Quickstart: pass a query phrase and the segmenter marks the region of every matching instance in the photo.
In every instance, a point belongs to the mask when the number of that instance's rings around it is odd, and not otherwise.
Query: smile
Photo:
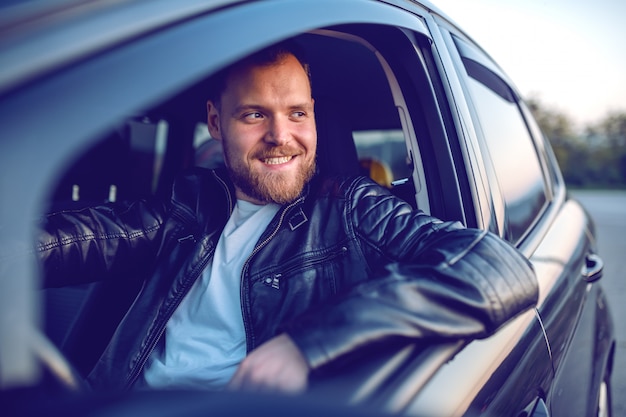
[[[268,158],[262,160],[264,163],[270,165],[274,165],[283,164],[288,162],[294,157],[290,156],[284,156],[280,157]]]

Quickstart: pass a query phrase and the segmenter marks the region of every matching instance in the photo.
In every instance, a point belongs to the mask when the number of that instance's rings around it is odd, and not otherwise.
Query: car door
[[[556,163],[549,146],[541,134],[530,113],[510,82],[490,58],[459,31],[450,28],[443,36],[452,55],[463,86],[463,94],[468,98],[470,114],[484,161],[490,190],[486,200],[492,202],[491,222],[495,223],[499,234],[526,253],[534,265],[541,288],[537,314],[546,337],[551,361],[547,363],[532,362],[527,365],[540,382],[536,385],[538,401],[553,415],[596,414],[597,394],[609,350],[606,303],[597,284],[590,284],[590,276],[598,277],[602,262],[596,257],[591,220],[578,203],[568,198]]]

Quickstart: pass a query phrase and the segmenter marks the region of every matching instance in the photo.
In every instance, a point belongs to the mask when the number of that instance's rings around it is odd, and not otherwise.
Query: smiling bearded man
[[[274,203],[285,204],[295,200],[315,172],[315,160],[317,139],[314,114],[314,101],[311,96],[311,88],[307,70],[294,55],[281,51],[268,62],[251,62],[244,60],[232,70],[223,82],[222,91],[207,103],[208,125],[212,137],[223,142],[226,164],[235,187],[238,198],[258,204]]]
[[[170,201],[141,201],[132,205],[108,206],[49,214],[38,242],[38,252],[48,280],[57,286],[87,282],[94,275],[124,285],[141,279],[141,290],[87,378],[93,389],[220,389],[224,388],[304,392],[311,376],[324,374],[324,369],[345,369],[346,361],[369,360],[371,351],[404,343],[419,347],[446,340],[468,340],[489,335],[509,319],[537,302],[538,285],[529,261],[511,245],[487,231],[466,228],[458,222],[445,222],[418,211],[367,177],[331,177],[322,172],[315,176],[317,138],[311,87],[306,64],[282,45],[276,45],[234,64],[213,78],[207,106],[209,132],[223,144],[228,171],[197,168],[183,174],[174,183]],[[147,269],[144,275],[128,265],[136,258]]]

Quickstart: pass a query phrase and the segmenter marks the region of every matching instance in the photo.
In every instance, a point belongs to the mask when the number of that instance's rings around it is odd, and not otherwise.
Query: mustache
[[[253,153],[253,157],[259,159],[273,158],[289,156],[294,156],[302,154],[303,152],[301,148],[293,146],[271,146],[260,149]]]

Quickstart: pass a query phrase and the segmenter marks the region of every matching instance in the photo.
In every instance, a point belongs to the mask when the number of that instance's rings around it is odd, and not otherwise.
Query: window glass
[[[211,137],[206,123],[198,122],[196,126],[194,133],[193,147],[194,151],[194,165],[210,169],[216,169],[224,166],[224,160],[222,142]]]
[[[365,175],[369,175],[373,179],[381,185],[391,188],[392,182],[411,177],[411,162],[407,152],[404,135],[401,129],[393,129],[391,130],[380,130],[358,131],[352,132],[356,147],[360,165]]]
[[[131,117],[122,124],[108,132],[94,146],[75,156],[57,180],[50,198],[53,207],[68,205],[74,206],[121,201],[127,201],[155,194],[162,171],[168,140],[168,122],[162,119],[154,120],[147,117]]]
[[[531,136],[517,104],[514,94],[503,80],[476,62],[467,59],[463,61],[470,77],[469,87],[489,153],[505,203],[505,211],[506,237],[510,240],[516,242],[523,236],[539,214],[546,202],[545,184],[539,159]]]

